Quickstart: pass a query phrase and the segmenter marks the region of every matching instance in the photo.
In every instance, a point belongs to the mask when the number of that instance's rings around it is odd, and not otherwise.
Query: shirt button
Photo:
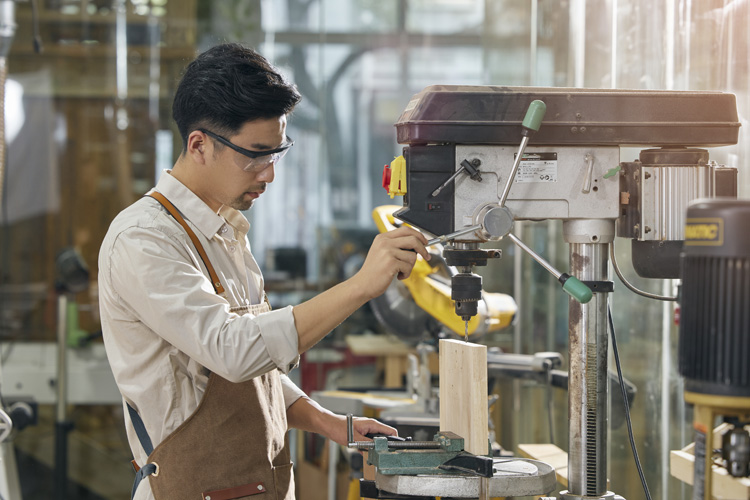
[[[221,229],[221,233],[226,233],[228,230],[227,226],[225,225],[223,225]]]

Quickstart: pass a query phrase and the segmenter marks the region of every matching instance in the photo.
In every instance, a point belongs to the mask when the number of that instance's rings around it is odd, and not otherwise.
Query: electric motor
[[[750,262],[750,201],[727,198],[697,200],[688,206],[685,230],[685,242],[681,262],[682,286],[680,315],[679,370],[686,380],[686,391],[706,394],[741,397],[750,396]]]

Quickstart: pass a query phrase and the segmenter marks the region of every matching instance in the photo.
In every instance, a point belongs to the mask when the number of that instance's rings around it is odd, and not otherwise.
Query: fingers
[[[403,227],[392,231],[379,234],[374,240],[362,267],[355,277],[359,283],[358,288],[365,291],[371,298],[375,298],[384,292],[391,283],[394,276],[400,279],[404,279],[410,276],[419,255],[428,260],[430,256],[425,247],[427,240],[424,235],[411,228]]]
[[[428,241],[426,237],[421,233],[409,227],[402,227],[396,230],[380,234],[381,237],[391,240],[396,247],[401,249],[415,252],[422,256],[425,260],[430,260],[430,255],[426,248]]]
[[[395,238],[405,236],[413,236],[420,240],[424,246],[427,244],[428,240],[422,233],[410,227],[403,226],[395,230],[386,233],[381,233]]]
[[[385,233],[381,233],[385,236],[393,238],[397,238],[412,237],[419,241],[423,247],[428,243],[428,239],[420,232],[412,228],[408,227],[402,227],[390,232]]]
[[[407,251],[403,250],[395,254],[397,260],[396,265],[396,273],[395,273],[400,281],[409,277],[417,260],[417,254],[413,251]]]
[[[399,435],[396,429],[370,418],[355,418],[353,422],[354,432],[355,430],[355,436],[362,439],[356,439],[359,440],[370,439],[365,437],[366,434],[382,434],[394,436]]]

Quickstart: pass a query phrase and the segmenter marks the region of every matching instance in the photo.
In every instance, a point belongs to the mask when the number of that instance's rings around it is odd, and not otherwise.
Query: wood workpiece
[[[456,340],[439,340],[440,398],[440,430],[453,432],[464,438],[464,447],[466,451],[478,455],[489,455],[487,360],[487,346]]]

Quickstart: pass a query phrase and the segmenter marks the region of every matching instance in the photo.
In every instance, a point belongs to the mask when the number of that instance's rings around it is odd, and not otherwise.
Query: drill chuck
[[[452,292],[451,297],[455,303],[455,313],[465,321],[468,321],[477,314],[478,309],[477,305],[482,293],[482,277],[473,273],[459,273],[451,277],[451,284]]]

